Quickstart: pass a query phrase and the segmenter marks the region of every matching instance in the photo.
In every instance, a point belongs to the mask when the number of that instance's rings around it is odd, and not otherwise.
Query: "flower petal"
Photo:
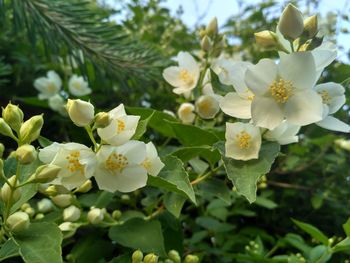
[[[342,132],[347,133],[349,133],[350,131],[350,126],[347,124],[337,119],[332,116],[327,116],[326,118],[321,121],[316,123],[316,125],[329,130]]]
[[[118,153],[124,154],[127,159],[128,159],[128,163],[135,164],[139,164],[143,162],[145,160],[146,156],[146,146],[144,142],[132,140],[118,147]]]
[[[231,92],[226,94],[224,98],[220,101],[220,107],[223,112],[228,115],[234,117],[244,119],[250,119],[251,117],[251,101],[247,99],[242,98],[235,92]]]
[[[176,87],[180,86],[182,83],[182,82],[179,76],[180,76],[180,68],[175,66],[171,66],[165,69],[164,70],[162,76],[163,74],[163,77],[171,86]]]
[[[276,103],[274,99],[266,97],[257,97],[257,96],[253,99],[252,106],[252,119],[255,124],[260,127],[271,129],[275,129],[278,125],[282,123],[284,117],[282,109],[279,104]]]

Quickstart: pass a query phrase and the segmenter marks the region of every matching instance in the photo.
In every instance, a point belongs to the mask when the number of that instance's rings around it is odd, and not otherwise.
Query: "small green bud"
[[[268,49],[277,47],[279,43],[277,38],[276,33],[273,32],[268,30],[265,30],[254,34],[256,42],[259,46],[263,47]]]
[[[8,179],[8,181],[10,184],[6,183],[2,186],[1,191],[1,198],[5,203],[9,203],[10,201],[13,203],[17,202],[20,198],[21,196],[21,192],[19,188],[18,188],[13,191],[13,189],[12,188],[16,186],[18,183],[14,174],[12,177]]]
[[[304,27],[303,17],[301,11],[293,5],[292,4],[288,4],[286,8],[283,11],[278,24],[278,28],[282,35],[288,39],[292,39],[293,40],[297,38],[303,33]]]
[[[165,259],[164,263],[175,263],[173,260],[169,259]],[[160,262],[159,261],[159,263],[160,263]]]
[[[0,176],[4,176],[4,170],[3,172],[4,163],[2,159],[0,159]]]
[[[14,130],[18,132],[23,122],[23,115],[24,117],[22,110],[17,106],[10,103],[2,110],[2,116],[6,123],[8,123],[10,127]]]
[[[75,192],[86,193],[92,189],[92,181],[90,180],[85,181],[81,186],[79,186],[75,191]]]
[[[63,208],[69,206],[72,202],[72,196],[69,194],[61,194],[51,197],[52,202],[58,206]]]
[[[63,210],[63,220],[66,221],[72,222],[76,221],[80,218],[81,214],[81,212],[79,208],[73,205],[71,205]]]
[[[21,209],[23,212],[28,208],[29,208],[32,206],[28,203],[24,203],[23,205],[22,203]]]
[[[151,253],[149,254],[147,254],[144,258],[144,263],[157,263],[158,261],[158,256],[154,255],[156,254]]]
[[[217,19],[215,16],[209,23],[206,28],[206,33],[210,36],[216,36],[218,33],[218,24]]]
[[[202,29],[199,31],[199,35],[201,39],[202,38],[207,35],[207,34],[206,30]]]
[[[187,255],[184,260],[184,263],[198,263],[199,261],[199,260],[198,256],[194,255]]]
[[[9,216],[6,222],[7,225],[12,232],[19,232],[28,228],[30,224],[30,220],[28,214],[24,212],[15,212],[15,213]]]
[[[104,213],[102,209],[98,208],[91,208],[87,215],[87,217],[88,221],[92,224],[98,224],[102,222],[104,218]]]
[[[43,189],[43,193],[49,196],[56,196],[58,193],[57,189],[55,185],[50,185],[52,186],[48,186],[44,191]]]
[[[0,144],[0,158],[2,158],[5,150],[5,146],[1,143]]]
[[[36,171],[30,178],[31,181],[39,183],[47,183],[52,181],[57,178],[58,173],[60,172],[62,168],[59,166],[52,164],[44,164],[46,165],[42,165],[37,168]]]
[[[95,126],[98,128],[104,128],[110,124],[111,120],[109,114],[106,112],[100,112],[95,115]]]
[[[1,134],[8,137],[15,138],[15,137],[10,127],[5,121],[3,118],[0,118],[0,134]]]
[[[21,146],[16,150],[16,157],[20,164],[26,165],[31,163],[35,161],[37,157],[37,152],[33,145],[26,144]]]
[[[29,144],[34,141],[39,137],[44,122],[43,117],[42,115],[36,115],[24,122],[20,129],[20,140],[21,144]]]
[[[50,212],[53,208],[53,204],[51,200],[47,198],[45,198],[41,199],[37,204],[37,207],[39,212],[44,213]]]
[[[206,52],[210,51],[210,50],[212,47],[211,41],[209,37],[208,36],[204,36],[201,41],[201,49]]]
[[[36,213],[35,219],[38,220],[43,219],[44,218],[44,214],[42,213],[38,213],[37,215]]]
[[[170,250],[168,253],[168,255],[169,259],[170,259],[175,263],[181,263],[181,258],[178,252],[179,251],[174,250]]]
[[[123,213],[119,210],[114,210],[112,214],[113,219],[118,220],[121,218],[122,214]]]
[[[68,238],[74,235],[78,226],[74,223],[70,222],[63,222],[58,226],[62,233],[63,233],[64,237],[64,238]]]
[[[317,15],[314,15],[307,18],[303,21],[304,27],[304,32],[308,34],[306,35],[311,38],[312,38],[317,34],[318,30],[318,24]]]
[[[137,250],[133,252],[132,257],[132,263],[141,263],[143,259],[143,255],[142,251],[138,250]]]
[[[35,210],[31,207],[29,207],[25,209],[24,212],[26,213],[31,217],[33,217],[35,214]]]

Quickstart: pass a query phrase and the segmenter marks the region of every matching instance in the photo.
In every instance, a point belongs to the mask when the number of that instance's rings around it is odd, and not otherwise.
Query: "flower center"
[[[179,76],[181,80],[185,83],[190,86],[191,85],[194,83],[194,79],[193,77],[187,70],[183,69],[180,72],[180,76]]]
[[[73,172],[77,172],[77,171],[81,173],[82,174],[84,174],[84,166],[79,162],[80,152],[78,151],[72,151],[66,158],[68,161],[68,167],[67,167],[69,171],[73,173]]]
[[[122,154],[112,153],[107,159],[105,162],[105,167],[109,170],[113,172],[116,171],[120,171],[125,168],[128,164],[127,158],[123,155]]]
[[[48,87],[47,85],[47,90],[49,93],[53,93],[56,92],[56,86],[53,82],[49,82]]]
[[[151,168],[151,163],[149,159],[147,157],[143,162],[142,164],[145,169],[148,170]]]
[[[82,89],[81,83],[77,81],[74,81],[73,84],[72,84],[75,89],[80,90]]]
[[[328,91],[324,90],[320,91],[318,93],[322,98],[323,104],[331,105],[330,104],[331,100],[332,99]]]
[[[236,141],[239,148],[242,149],[247,149],[250,145],[251,135],[244,131],[241,131],[240,133],[236,135],[236,137],[237,141]]]
[[[283,103],[287,102],[288,98],[293,95],[293,86],[291,81],[287,81],[282,79],[279,79],[277,82],[276,80],[270,85],[269,90],[272,96],[275,100],[276,102]]]
[[[122,120],[117,120],[117,132],[118,134],[124,131],[126,126],[124,121]]]

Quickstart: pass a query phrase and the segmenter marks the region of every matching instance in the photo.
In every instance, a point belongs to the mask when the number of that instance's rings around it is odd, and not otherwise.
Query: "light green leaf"
[[[0,261],[2,261],[8,258],[15,257],[15,256],[19,256],[19,248],[12,239],[8,239],[4,244],[2,244],[0,251]]]
[[[275,209],[278,205],[273,201],[263,197],[259,196],[258,196],[255,202],[256,205],[269,209]]]
[[[50,262],[51,263],[63,263],[61,249],[62,235],[60,230],[56,224],[52,223],[41,222],[39,223],[31,223],[29,228],[17,234],[15,237],[16,242],[19,244],[19,252],[22,257],[26,263]]]
[[[350,251],[350,238],[348,237],[346,238],[335,245],[332,249],[334,253],[345,251]]]
[[[149,122],[152,118],[154,115],[155,111],[153,111],[147,118],[143,119],[140,120],[136,129],[136,131],[132,138],[132,139],[137,140],[141,138],[147,130],[147,127]]]
[[[263,144],[260,150],[259,155],[259,159],[255,160],[244,161],[240,161],[229,158],[224,157],[224,141],[216,144],[221,152],[228,178],[232,181],[237,190],[237,192],[247,198],[247,199],[251,204],[256,200],[257,182],[259,178],[263,175],[267,174],[270,170],[272,165],[280,150],[280,145],[276,143],[267,143]]]
[[[158,221],[146,221],[142,219],[138,218],[133,218],[121,225],[111,227],[109,231],[109,237],[114,241],[123,246],[135,249],[139,249],[144,252],[152,252],[162,256],[166,255],[164,244],[164,240],[162,232],[161,225]]]
[[[156,177],[149,175],[147,184],[150,186],[158,187],[166,189],[166,190],[178,193],[190,199],[194,203],[196,204],[196,200],[194,191],[190,183],[188,175],[183,166],[183,163],[177,158],[173,156],[169,155],[161,159],[165,165],[165,166],[161,171]]]
[[[214,178],[208,178],[195,186],[199,189],[199,194],[203,196],[214,196],[219,198],[228,204],[231,204],[231,198],[230,193],[231,191],[223,180],[221,180]]]
[[[343,225],[344,232],[345,232],[348,237],[350,237],[350,218],[348,218],[348,219]]]
[[[328,246],[328,237],[324,234],[318,229],[312,225],[293,219],[292,220],[297,226],[310,235],[310,236],[319,241],[325,245]]]
[[[287,242],[290,245],[298,249],[304,253],[304,254],[308,254],[310,252],[311,248],[304,240],[301,236],[293,233],[288,233],[283,239],[283,241]]]
[[[186,200],[187,199],[183,196],[173,192],[169,192],[165,194],[164,199],[164,204],[167,210],[177,218],[180,216],[182,208]]]
[[[323,245],[319,245],[311,249],[309,256],[308,262],[313,263],[324,263],[328,262],[332,255],[330,250],[327,246]]]

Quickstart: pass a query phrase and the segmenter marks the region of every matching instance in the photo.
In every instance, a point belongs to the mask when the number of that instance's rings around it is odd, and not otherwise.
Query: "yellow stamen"
[[[113,172],[116,171],[120,171],[124,169],[128,164],[127,158],[123,155],[122,154],[112,153],[107,159],[105,162],[105,167],[109,170]]]
[[[275,81],[270,85],[269,90],[272,96],[275,100],[276,102],[281,103],[285,103],[293,94],[293,89],[294,89],[291,81],[286,81],[282,79],[277,80],[279,81]]]
[[[331,105],[330,104],[332,98],[329,93],[328,91],[324,90],[321,91],[320,92],[319,90],[318,95],[319,93],[322,98],[323,104]]]
[[[149,159],[147,157],[143,162],[142,164],[145,169],[148,170],[151,168],[151,163]]]
[[[194,81],[194,78],[192,74],[190,74],[188,70],[183,69],[180,71],[180,75],[179,78],[189,86],[193,85]]]
[[[237,144],[240,149],[245,149],[249,148],[250,145],[251,135],[249,134],[245,131],[241,131],[240,133],[236,135],[236,140]]]
[[[117,133],[120,133],[124,131],[126,126],[124,121],[122,120],[117,120]]]
[[[81,173],[82,174],[84,174],[84,167],[79,161],[80,156],[80,152],[78,151],[72,151],[66,158],[68,161],[68,167],[67,167],[69,171],[73,173],[73,172],[77,172],[77,171]]]

